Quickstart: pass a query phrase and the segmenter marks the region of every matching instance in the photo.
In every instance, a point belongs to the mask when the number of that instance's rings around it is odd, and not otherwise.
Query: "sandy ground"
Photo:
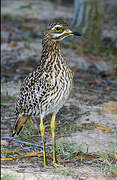
[[[69,59],[69,64],[73,70],[75,66],[74,87],[68,100],[58,115],[56,120],[59,128],[59,123],[63,118],[63,122],[68,121],[68,125],[64,131],[57,131],[57,144],[73,143],[76,148],[81,144],[84,152],[88,148],[88,153],[97,154],[114,152],[116,141],[117,119],[117,110],[115,107],[115,111],[106,108],[107,104],[114,105],[117,107],[117,93],[116,86],[109,86],[106,79],[105,79],[100,75],[103,70],[107,72],[113,70],[113,66],[115,66],[115,60],[105,61],[90,60],[86,57],[79,57],[75,50],[63,48],[64,55]],[[24,41],[18,41],[16,46],[12,46],[11,43],[5,42],[2,43],[2,64],[3,68],[2,89],[2,97],[4,105],[2,108],[2,136],[10,136],[12,131],[15,120],[14,109],[16,98],[18,95],[22,79],[32,70],[30,68],[22,69],[20,65],[24,60],[29,65],[32,61],[31,67],[34,68],[38,62],[41,54],[41,41],[39,38],[28,44],[28,49]],[[27,180],[58,179],[95,180],[112,180],[117,179],[99,168],[99,166],[102,162],[101,160],[91,161],[79,164],[78,161],[66,164],[62,163],[62,166],[56,169],[53,168],[48,170],[42,168],[42,161],[32,158],[32,160],[17,160],[13,162],[3,162],[2,167],[2,176],[5,174],[12,174],[14,179]],[[73,7],[67,7],[54,4],[48,1],[34,1],[34,4],[31,9],[17,10],[27,1],[14,1],[12,4],[11,1],[5,1],[1,4],[3,5],[2,15],[10,14],[15,17],[28,18],[36,18],[40,21],[44,21],[47,17],[51,18],[61,16],[65,18],[72,18],[73,11]],[[97,124],[108,129],[106,130],[108,131],[99,129],[93,124]],[[16,69],[15,71],[16,75],[12,74],[7,74],[7,72]],[[12,96],[16,97],[14,98],[5,98],[6,94]],[[8,71],[4,68],[9,65]],[[8,32],[3,36],[7,38]],[[33,65],[33,57],[35,61]],[[28,162],[29,166],[25,166]],[[51,139],[48,140],[51,144]]]

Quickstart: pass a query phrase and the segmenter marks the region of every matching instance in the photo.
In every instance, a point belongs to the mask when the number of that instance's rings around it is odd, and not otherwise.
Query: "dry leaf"
[[[81,158],[84,160],[91,160],[97,157],[93,155],[90,155],[86,154],[86,155],[79,152],[80,153],[77,153],[74,157],[74,158],[78,158],[76,157]]]
[[[103,111],[109,114],[117,114],[117,105],[111,104],[107,104],[103,107]]]
[[[1,140],[1,145],[9,146],[8,145],[8,141],[4,140]]]
[[[83,57],[85,58],[89,58],[87,59],[91,60],[104,61],[106,59],[103,57],[97,57],[91,55],[85,56]]]
[[[96,84],[96,82],[91,80],[86,80],[86,83],[91,84]]]
[[[31,71],[34,70],[34,67],[30,66],[25,62],[20,62],[19,65],[20,66],[27,70]]]
[[[98,96],[94,95],[91,97],[95,100],[99,99],[98,98]],[[99,113],[99,108],[98,111]],[[97,111],[96,110],[96,112],[97,112]]]
[[[116,174],[113,170],[111,173],[113,177],[117,177],[117,172]]]
[[[37,24],[41,23],[40,22],[40,20],[34,19],[24,19],[25,24],[26,23]]]
[[[1,161],[10,160],[15,160],[12,158],[1,158]]]
[[[113,76],[117,76],[117,71],[113,72],[112,72],[108,74],[107,73],[107,77]]]
[[[99,124],[93,123],[95,124],[91,124],[98,129],[103,131],[110,132],[110,128],[107,128],[103,126],[97,125]]]
[[[17,43],[16,41],[11,41],[10,44],[11,47],[16,47]]]
[[[72,70],[72,74],[75,75],[76,73],[76,67],[73,67]]]
[[[70,110],[70,106],[68,106],[64,107],[68,110]]]

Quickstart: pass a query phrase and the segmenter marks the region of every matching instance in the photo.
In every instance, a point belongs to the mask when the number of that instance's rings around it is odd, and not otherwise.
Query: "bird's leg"
[[[53,149],[53,165],[55,166],[59,166],[56,162],[56,158],[55,145],[55,114],[53,114],[52,117],[50,126],[51,128],[52,137]]]
[[[44,138],[45,128],[43,123],[43,119],[44,118],[40,117],[40,128],[41,134],[43,145],[43,151],[44,163],[44,167],[47,168],[46,163],[46,157],[45,144]]]

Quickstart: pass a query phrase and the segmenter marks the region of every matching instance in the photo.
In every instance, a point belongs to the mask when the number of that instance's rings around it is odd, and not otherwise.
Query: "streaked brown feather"
[[[18,119],[15,126],[15,131],[12,135],[13,138],[16,134],[18,135],[23,127],[23,126],[29,118],[29,116],[23,116],[19,118]]]
[[[62,20],[58,19],[60,20],[55,19],[43,34],[42,45],[42,47],[43,45],[41,58],[39,64],[36,69],[27,76],[23,82],[21,87],[19,96],[16,102],[16,114],[18,118],[18,121],[16,122],[15,133],[12,135],[18,134],[27,120],[29,116],[40,116],[44,117],[49,114],[52,113],[56,114],[59,110],[64,104],[70,93],[72,86],[72,82],[73,78],[72,73],[66,61],[61,52],[60,47],[60,43],[59,39],[56,41],[56,32],[54,35],[52,29],[56,24],[60,24],[63,28],[63,30],[68,29],[68,25]],[[64,35],[66,38],[66,32]],[[57,38],[61,38],[61,35],[60,37],[58,36]]]

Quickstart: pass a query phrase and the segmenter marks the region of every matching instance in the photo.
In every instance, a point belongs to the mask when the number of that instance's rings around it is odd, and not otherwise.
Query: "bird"
[[[72,72],[66,60],[62,54],[61,51],[60,41],[69,36],[74,36],[72,35],[80,36],[80,33],[74,32],[70,29],[68,25],[63,19],[59,18],[54,18],[56,19],[51,20],[43,33],[42,40],[42,52],[41,57],[36,69],[31,72],[24,80],[21,86],[19,95],[16,101],[16,115],[17,117],[14,130],[12,136],[13,137],[19,134],[27,120],[31,117],[36,116],[39,118],[40,122],[39,126],[43,145],[43,163],[45,168],[48,168],[46,155],[44,135],[45,129],[43,120],[48,114],[52,114],[51,122],[50,125],[52,137],[53,157],[53,166],[58,166],[56,158],[55,143],[55,121],[56,115],[60,109],[65,103],[69,95],[72,88],[73,76]]]

